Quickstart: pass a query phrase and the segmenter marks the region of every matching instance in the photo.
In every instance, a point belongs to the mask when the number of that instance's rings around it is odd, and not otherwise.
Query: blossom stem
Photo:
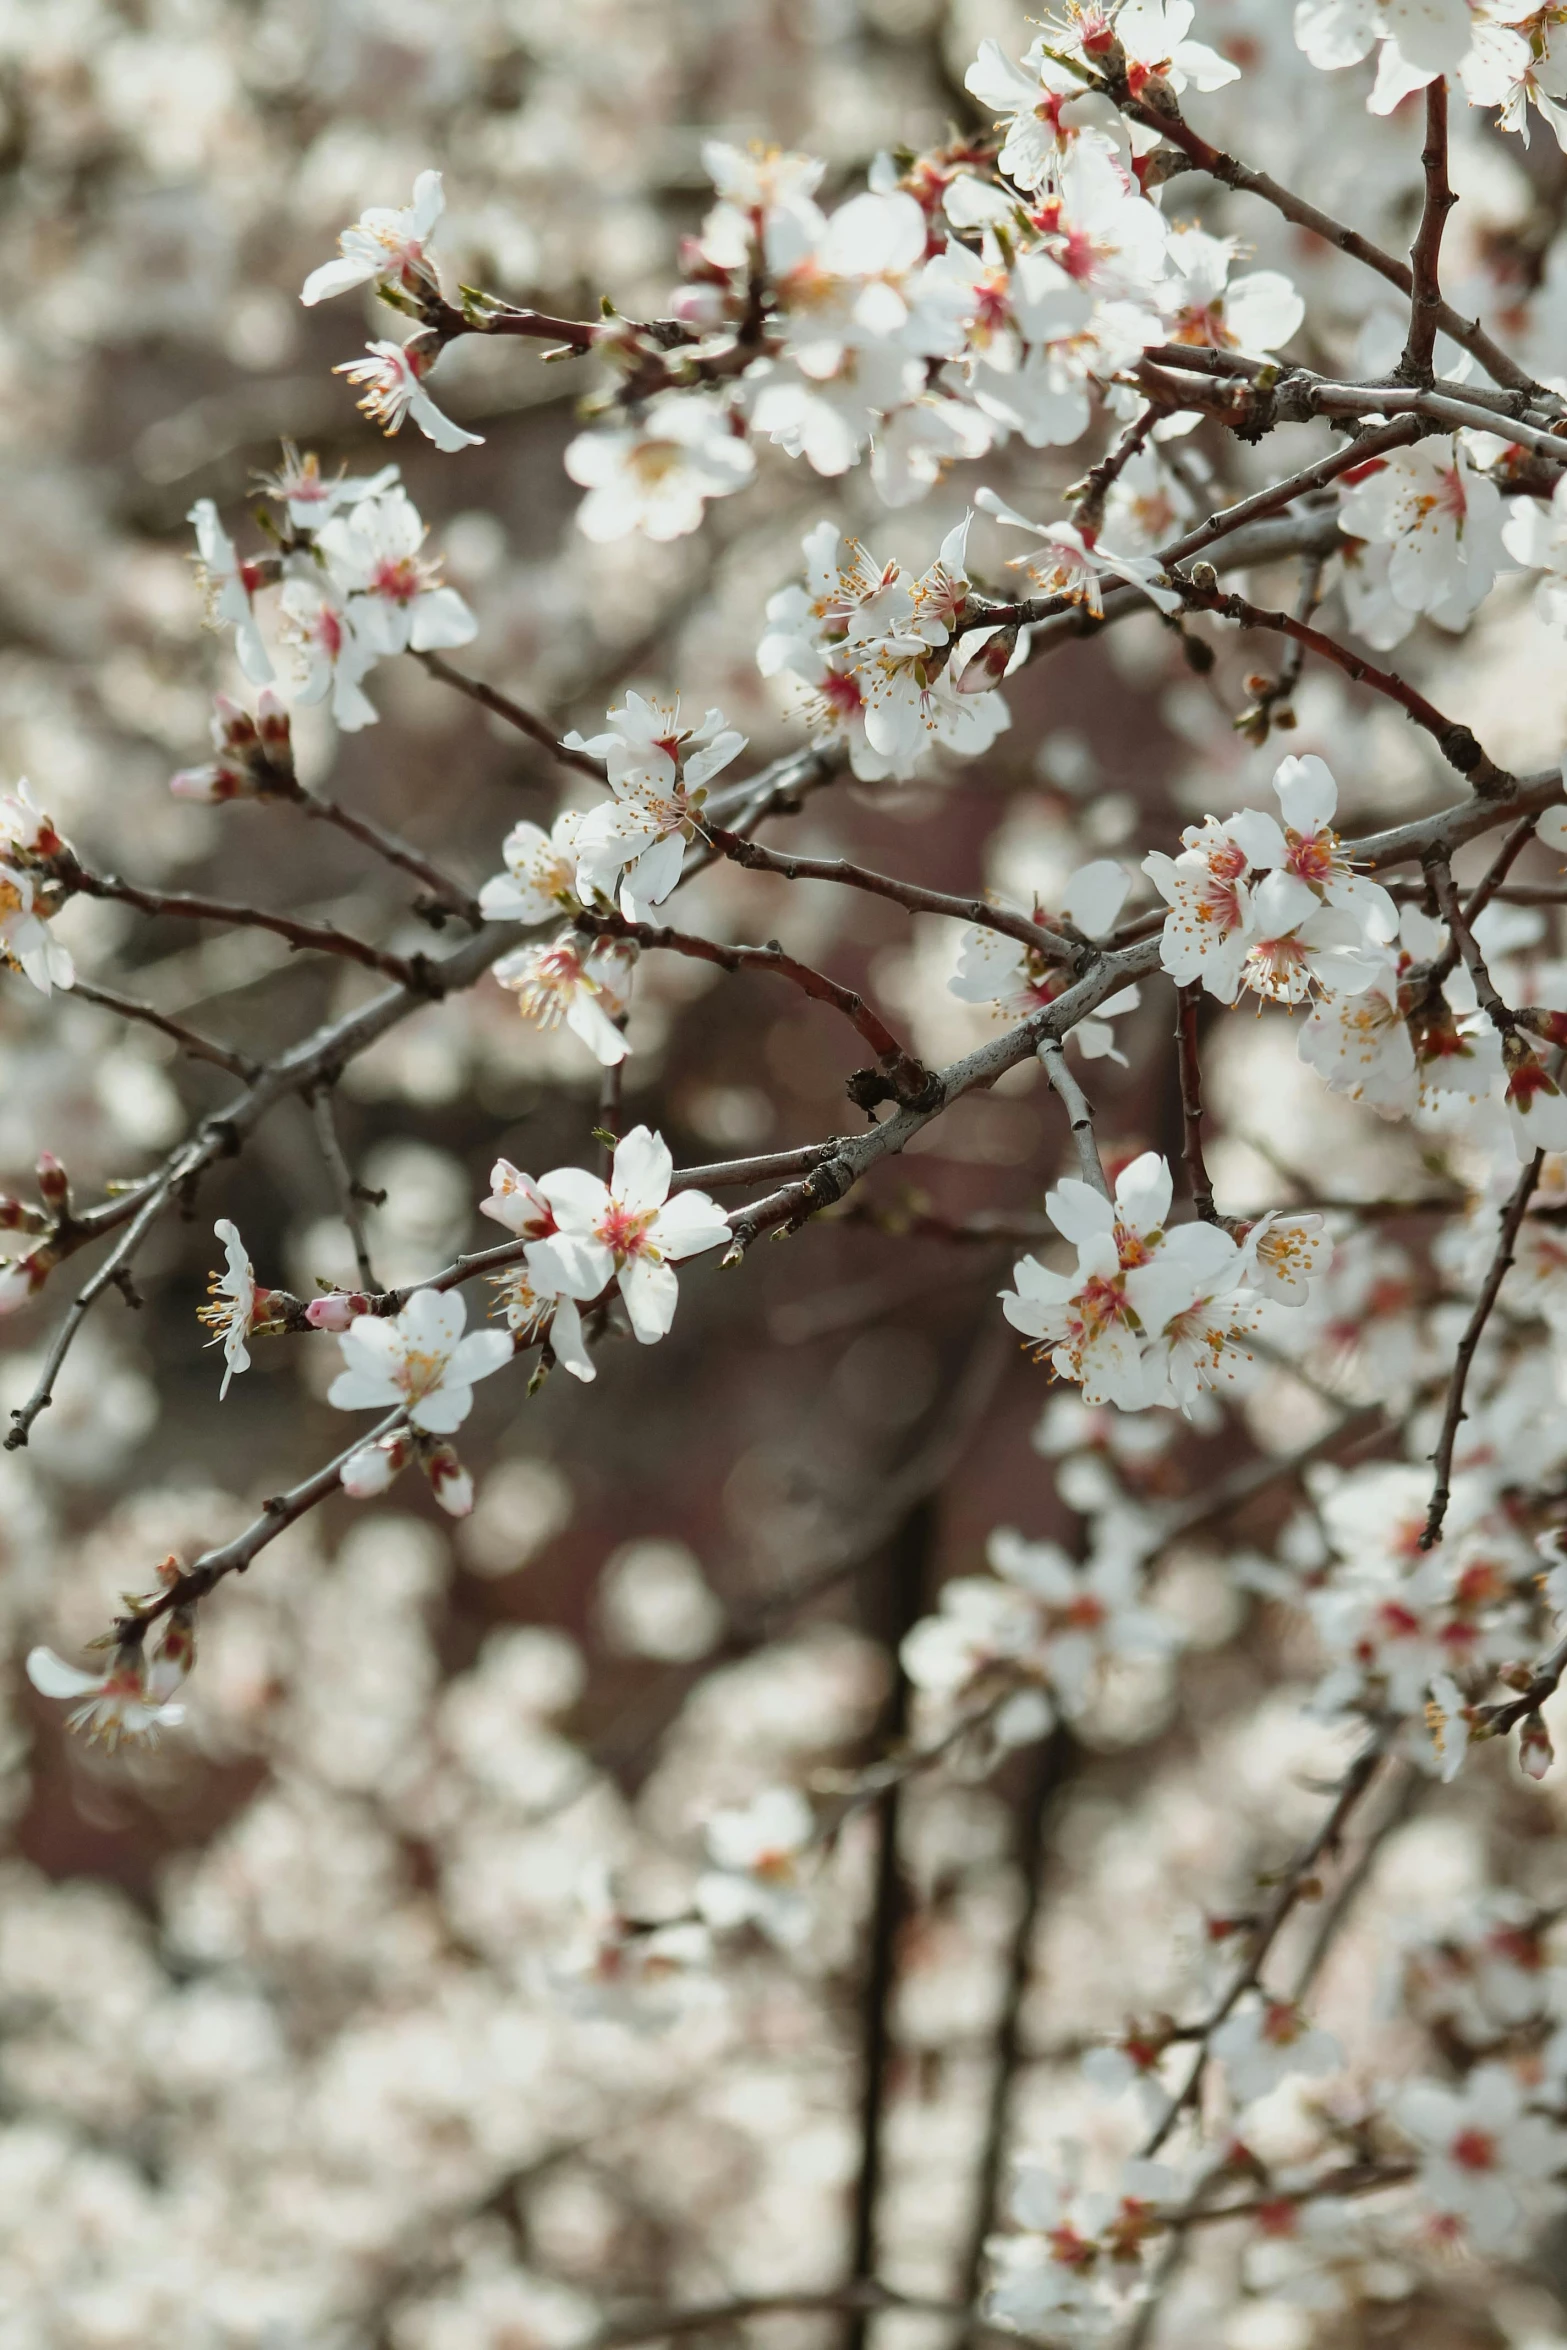
[[[426,958],[394,956],[331,924],[311,923],[244,903],[207,898],[192,893],[151,891],[112,875],[100,875],[85,868],[73,855],[55,861],[60,879],[68,891],[127,905],[148,916],[262,929],[284,938],[294,950],[320,952],[353,962],[415,988]]]

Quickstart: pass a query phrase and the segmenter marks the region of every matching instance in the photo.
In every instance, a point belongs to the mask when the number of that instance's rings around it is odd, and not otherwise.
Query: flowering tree
[[[559,315],[462,280],[445,258],[442,172],[365,211],[303,281],[306,310],[350,296],[408,323],[339,365],[372,424],[449,459],[420,498],[482,550],[480,386],[567,379],[578,420],[559,451],[592,594],[634,615],[600,684],[533,698],[483,657],[485,562],[458,586],[396,463],[340,465],[288,442],[250,501],[197,493],[187,517],[222,663],[209,761],[172,774],[177,811],[276,885],[229,895],[109,871],[92,794],[65,812],[45,760],[1,802],[0,947],[50,1074],[30,1108],[34,1193],[4,1199],[0,1306],[28,1336],[5,1443],[20,1481],[109,1295],[165,1276],[172,1227],[213,1216],[213,1398],[194,1400],[190,1314],[169,1349],[188,1424],[273,1416],[248,1511],[153,1492],[98,1620],[20,1577],[15,1622],[33,1692],[106,1753],[94,1789],[194,1787],[249,1755],[267,1780],[161,1882],[155,1952],[112,1907],[89,1921],[105,2016],[162,1968],[142,2076],[82,2105],[71,1969],[42,1968],[59,1904],[19,1866],[5,1982],[34,1978],[0,2161],[98,2242],[28,2341],[638,2342],[786,2319],[821,2334],[1260,2345],[1400,2339],[1561,2340],[1547,2247],[1567,2192],[1567,2018],[1551,1725],[1567,1663],[1567,1145],[1562,622],[1567,618],[1566,9],[1519,0],[1298,0],[1076,0],[962,62],[966,124],[837,169],[810,151],[711,137],[673,292]],[[642,1541],[609,1561],[596,1602],[606,1644],[660,1669],[596,1722],[577,1644],[534,1612],[443,1659],[424,1625],[444,1511],[482,1573],[512,1574],[565,1525],[552,1443],[617,1462],[660,1382],[681,1406],[670,1479],[734,1484],[695,1382],[811,1311],[813,1245],[845,1281],[824,1327],[863,1331],[956,1278],[972,1306],[966,1361],[903,1415],[909,1450],[808,1537],[779,1488],[773,1584],[716,1597],[687,1549]],[[423,1040],[487,1178],[404,1263],[397,1186],[365,1180],[353,1123],[390,1054]],[[68,1099],[83,1003],[198,1073],[127,1176]],[[445,696],[524,752],[533,815],[472,828],[460,755],[410,811],[397,746]],[[184,928],[331,975],[326,1001],[279,989],[225,1036],[137,941]],[[939,1543],[936,1513],[1007,1384],[1038,1423],[1013,1512]],[[680,992],[734,987],[742,1085],[657,1093]],[[308,1155],[335,1208],[291,1263],[266,1200]],[[520,1034],[561,1114],[493,1107],[488,1040]],[[276,1463],[277,1384],[293,1364],[336,1440]],[[678,583],[723,617],[720,654],[676,659],[659,609]],[[1113,767],[1097,769],[1078,673],[1141,704]],[[357,861],[342,899],[316,906],[298,843],[338,837]],[[331,762],[372,727],[375,757],[340,798]],[[1022,812],[994,792],[1003,758],[1032,771]],[[831,1054],[829,1115],[793,1070]],[[755,2050],[801,2076],[769,2106]],[[793,1234],[782,1302],[758,1263]]]

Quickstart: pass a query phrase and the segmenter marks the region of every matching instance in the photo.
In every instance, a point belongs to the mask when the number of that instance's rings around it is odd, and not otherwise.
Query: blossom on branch
[[[339,235],[340,258],[321,265],[307,277],[300,299],[307,307],[371,282],[386,290],[412,294],[417,299],[440,290],[426,252],[429,239],[445,204],[441,173],[427,169],[416,177],[411,204],[407,208],[371,207]]]
[[[528,1245],[527,1264],[537,1286],[582,1301],[599,1298],[612,1282],[618,1285],[636,1338],[647,1345],[664,1336],[673,1322],[679,1291],[673,1264],[729,1242],[729,1220],[710,1198],[697,1190],[670,1193],[673,1162],[667,1144],[645,1126],[637,1126],[617,1143],[609,1183],[578,1168],[561,1169],[540,1179],[539,1187],[557,1219],[554,1233]]]
[[[498,1331],[480,1330],[464,1335],[467,1308],[459,1293],[418,1288],[395,1317],[358,1315],[340,1341],[345,1366],[332,1383],[327,1400],[342,1410],[403,1408],[413,1429],[439,1435],[450,1434],[464,1422],[472,1408],[474,1384],[503,1367],[515,1353],[511,1339]]]

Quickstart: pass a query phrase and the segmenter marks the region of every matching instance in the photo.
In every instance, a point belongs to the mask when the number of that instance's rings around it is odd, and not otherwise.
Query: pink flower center
[[[385,559],[377,565],[371,579],[371,591],[403,606],[411,603],[422,591],[423,584],[419,566],[413,557],[406,556],[395,559]]]
[[[613,1251],[619,1261],[650,1253],[649,1231],[656,1219],[657,1209],[633,1211],[613,1200],[596,1228],[599,1239]]]
[[[1458,2132],[1449,2148],[1450,2158],[1463,2169],[1478,2172],[1492,2171],[1497,2167],[1498,2151],[1495,2136],[1475,2125]]]

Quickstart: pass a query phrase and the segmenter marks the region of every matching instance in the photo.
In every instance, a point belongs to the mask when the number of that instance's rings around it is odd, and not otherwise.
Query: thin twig
[[[376,1289],[376,1279],[370,1258],[361,1201],[363,1197],[346,1160],[337,1131],[330,1085],[323,1084],[309,1096],[320,1151],[336,1190],[342,1215],[349,1231],[361,1288],[367,1292]]]
[[[206,1037],[149,1004],[77,977],[71,991],[77,999],[88,1001],[128,1019],[148,1025],[173,1040],[189,1056],[211,1063],[244,1080],[254,1080],[261,1072],[262,1063]]]
[[[746,868],[774,873],[791,880],[822,880],[884,897],[912,911],[933,913],[989,929],[1013,938],[1031,951],[1056,961],[1071,962],[1078,952],[1069,940],[1038,922],[982,897],[964,897],[922,887],[840,858],[816,858],[772,850],[712,825],[704,826],[705,836],[725,857]]]
[[[575,916],[576,928],[591,935],[628,939],[647,949],[669,951],[731,971],[764,970],[786,979],[814,1000],[827,1003],[846,1017],[874,1052],[898,1100],[914,1100],[928,1093],[931,1075],[907,1050],[863,998],[856,992],[787,954],[775,941],[762,946],[724,944],[665,926],[629,920],[620,914],[585,911]]]
[[[544,721],[496,688],[452,667],[439,653],[425,651],[414,654],[428,673],[459,691],[543,748],[559,763],[587,775],[602,786],[605,780],[603,763],[562,743]]]
[[[1497,1245],[1474,1308],[1456,1351],[1438,1443],[1433,1454],[1434,1484],[1426,1521],[1418,1546],[1428,1551],[1439,1541],[1450,1500],[1453,1457],[1459,1428],[1466,1416],[1464,1402],[1467,1383],[1478,1346],[1514,1258],[1514,1247],[1530,1201],[1539,1182],[1546,1153],[1538,1149],[1522,1172],[1502,1214]]]

